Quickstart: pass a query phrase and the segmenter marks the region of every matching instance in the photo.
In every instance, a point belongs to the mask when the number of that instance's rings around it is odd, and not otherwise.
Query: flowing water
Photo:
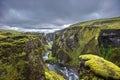
[[[46,65],[49,69],[57,72],[61,74],[66,77],[67,80],[79,80],[77,69],[63,66],[57,65],[59,64],[54,64],[46,63]],[[52,52],[48,50],[48,51],[45,52],[43,56],[44,61],[48,59],[48,55]],[[53,42],[52,41],[48,41],[47,39],[46,43],[47,42],[49,46],[52,46]]]
[[[53,64],[47,63],[46,64],[49,69],[57,72],[60,73],[68,79],[66,80],[79,80],[78,74],[76,69],[74,68],[64,67],[57,64]],[[43,55],[43,59],[46,60],[48,59],[48,54],[49,56],[50,51],[49,51],[45,52],[45,54]]]

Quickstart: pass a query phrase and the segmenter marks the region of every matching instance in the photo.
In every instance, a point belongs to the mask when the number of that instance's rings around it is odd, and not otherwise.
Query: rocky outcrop
[[[46,79],[49,80],[67,80],[62,76],[57,73],[58,72],[51,71],[47,71],[46,73],[45,71]]]
[[[43,48],[41,44],[40,46],[41,42],[40,44],[39,39],[34,39],[30,40],[30,41],[26,43],[26,52],[27,56],[26,54],[26,60],[27,60],[29,64],[25,66],[27,67],[25,71],[25,77],[28,77],[25,79],[32,80],[37,80],[41,79],[45,80],[45,69],[46,67],[44,62],[42,58],[43,50]]]
[[[99,57],[95,55],[89,54],[85,54],[87,55],[83,55],[79,56],[80,62],[80,72],[78,73],[82,73],[80,75],[80,77],[84,79],[86,76],[88,79],[89,80],[90,79],[97,78],[97,80],[107,79],[108,80],[119,80],[120,78],[120,68],[111,62],[110,62],[106,60],[101,57]]]
[[[45,34],[41,33],[24,33],[13,31],[0,30],[0,80],[62,80],[60,79],[65,80],[65,78],[59,74],[53,71],[50,71],[46,66],[44,61],[42,57],[44,52],[51,49],[51,47],[47,42]]]
[[[2,30],[1,29],[0,34],[3,37],[0,37],[0,80],[45,80],[45,71],[46,67],[44,63],[42,58],[42,54],[44,51],[44,45],[40,42],[42,42],[40,37],[40,35],[42,36],[42,34],[40,34],[38,35],[30,33],[32,34],[26,34],[14,31],[6,31]]]
[[[115,47],[113,48],[118,47],[120,47],[120,29],[109,29],[105,30],[101,30],[98,40],[99,41],[99,45],[103,46],[102,45],[105,47]]]

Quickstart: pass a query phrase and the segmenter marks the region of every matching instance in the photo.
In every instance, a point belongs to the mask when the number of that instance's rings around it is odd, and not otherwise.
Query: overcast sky
[[[0,0],[0,28],[3,29],[8,29],[26,31],[38,31],[43,30],[44,33],[44,30],[39,28],[49,28],[52,30],[57,30],[66,27],[71,24],[78,22],[94,19],[104,18],[115,17],[120,16],[120,0]],[[46,29],[45,29],[46,31],[48,30]]]

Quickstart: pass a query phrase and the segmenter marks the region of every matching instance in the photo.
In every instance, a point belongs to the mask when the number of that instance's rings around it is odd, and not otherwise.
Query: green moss
[[[7,38],[5,37],[7,36],[1,35],[0,36],[0,40]]]
[[[24,76],[23,73],[26,62],[22,60],[20,60],[15,66],[15,62],[9,63],[10,62],[6,63],[0,62],[1,67],[0,65],[0,72],[1,70],[0,75],[0,80],[24,80]]]
[[[91,24],[92,25],[98,26],[104,28],[115,28],[119,29],[120,27],[119,28],[120,21],[120,17],[115,17],[117,18],[109,18],[103,19],[93,20],[82,22],[77,23],[70,26],[70,27],[79,26],[84,26],[82,27],[89,26],[89,28]],[[104,26],[107,25],[107,27]]]
[[[46,51],[52,49],[52,46],[48,45],[44,45],[44,50]]]
[[[52,53],[50,53],[48,57],[48,61],[51,61],[55,63],[58,61],[56,57],[53,57]]]
[[[42,54],[44,51],[41,41],[41,38],[42,34],[41,36],[34,34],[30,33],[32,34],[27,34],[19,32],[13,31],[0,30],[0,35],[2,35],[4,36],[1,36],[0,43],[0,80],[37,80],[41,78],[42,77],[44,77],[44,69],[47,69],[44,62],[43,62],[42,58]]]
[[[53,47],[52,47],[53,49],[52,54],[57,57],[60,55],[59,52],[59,51],[63,50],[67,56],[65,57],[69,57],[72,59],[65,64],[70,64],[74,65],[78,64],[78,56],[81,54],[93,53],[93,54],[101,56],[110,61],[114,62],[115,64],[119,64],[120,60],[120,59],[116,56],[120,54],[118,54],[118,50],[116,51],[115,52],[113,48],[106,48],[106,49],[104,48],[101,52],[100,48],[101,48],[98,41],[99,36],[101,31],[105,29],[120,29],[119,24],[120,26],[120,17],[116,17],[118,18],[114,18],[104,19],[94,20],[83,22],[81,22],[74,24],[67,28],[62,31],[56,33],[57,38],[55,39],[53,43]],[[116,62],[115,57],[118,58],[117,60],[119,61],[117,61]],[[70,39],[72,35],[73,37],[74,35],[73,39]],[[64,38],[61,37],[64,36]],[[61,55],[63,55],[62,52]],[[113,55],[114,57],[112,57]]]
[[[113,48],[110,50],[110,54],[108,60],[109,60],[116,64],[120,66],[120,48]]]
[[[23,33],[12,30],[0,30],[0,34],[2,35],[9,36],[15,35],[13,36],[17,35],[21,35]]]
[[[23,53],[19,54],[19,57],[25,57],[26,56],[26,52],[21,52]]]
[[[66,80],[64,77],[57,73],[53,71],[45,71],[45,75],[47,80]]]
[[[120,79],[120,68],[111,62],[110,62],[106,60],[101,57],[95,56],[97,55],[88,54],[86,55],[81,55],[79,58],[85,61],[85,65],[89,67],[94,73],[103,77],[106,78]]]

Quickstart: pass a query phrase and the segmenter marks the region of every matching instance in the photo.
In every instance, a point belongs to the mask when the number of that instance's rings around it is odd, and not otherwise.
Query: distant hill
[[[103,29],[107,29],[107,28],[111,29],[116,28],[114,29],[118,28],[117,29],[119,28],[120,30],[120,17],[116,17],[114,18],[107,18],[101,19],[93,20],[82,22],[77,23],[70,26],[70,28],[73,27],[78,26],[82,26],[87,27],[85,26],[89,27],[94,26],[101,27]]]

